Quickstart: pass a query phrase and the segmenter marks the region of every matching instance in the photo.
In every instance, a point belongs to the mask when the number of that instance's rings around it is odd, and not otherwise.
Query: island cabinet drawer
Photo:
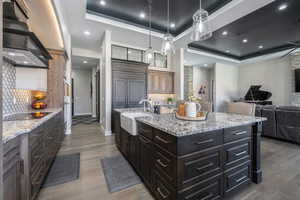
[[[166,180],[173,185],[176,186],[177,168],[177,161],[176,157],[175,157],[169,153],[157,147],[155,147],[154,156],[154,161],[153,159],[154,165],[154,167],[157,172],[158,173],[164,177],[165,179]]]
[[[189,187],[186,189],[182,190],[177,193],[177,199],[180,200],[218,200],[222,199],[223,193],[223,180],[222,175],[218,175],[213,177],[206,181],[200,182],[191,187]]]
[[[198,153],[181,158],[178,161],[178,185],[181,187],[186,187],[204,180],[209,179],[209,178],[218,174],[222,173],[223,166],[222,163],[222,149],[223,148],[219,147],[212,150],[207,151]]]
[[[212,131],[204,133],[194,134],[195,135],[186,136],[178,138],[178,144],[177,146],[179,147],[177,153],[179,156],[184,155],[208,149],[223,144],[223,130],[219,130],[215,131]]]
[[[178,139],[174,136],[164,132],[157,129],[153,129],[154,136],[153,140],[156,145],[165,150],[174,154],[176,154],[177,150],[177,143],[176,139]]]
[[[156,200],[175,200],[176,198],[176,190],[169,184],[165,181],[163,177],[159,176],[161,175],[155,171],[154,170],[153,179],[153,185],[152,190]]]
[[[151,139],[152,141],[153,136],[153,132],[152,127],[143,123],[139,122],[137,124],[138,129],[138,133],[142,135],[147,138]]]
[[[34,171],[42,161],[45,157],[43,144],[41,142],[40,144],[36,146],[37,147],[31,149],[30,154],[30,158],[31,170],[33,170]]]
[[[241,140],[227,144],[224,147],[224,154],[225,170],[229,169],[238,165],[251,159],[251,142],[250,138],[246,138],[246,139]]]
[[[224,141],[225,143],[237,140],[248,137],[251,137],[252,127],[250,126],[240,126],[236,127],[230,128],[224,130]]]
[[[236,167],[229,171],[224,174],[224,194],[226,197],[229,196],[237,191],[239,191],[244,187],[251,183],[251,163],[252,162],[248,161]]]

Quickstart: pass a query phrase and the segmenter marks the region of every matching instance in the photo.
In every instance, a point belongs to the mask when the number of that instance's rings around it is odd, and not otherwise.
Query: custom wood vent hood
[[[15,0],[5,0],[3,4],[3,46],[4,58],[9,62],[18,67],[48,68],[49,62],[52,58],[47,50],[33,32],[30,32],[26,22],[28,18],[27,13],[23,5],[21,5],[19,1]]]

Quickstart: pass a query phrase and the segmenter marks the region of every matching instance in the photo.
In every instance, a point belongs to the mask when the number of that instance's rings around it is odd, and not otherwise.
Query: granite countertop
[[[2,139],[3,143],[7,143],[10,140],[17,137],[17,136],[28,133],[42,124],[53,117],[63,109],[61,108],[57,108],[59,109],[47,109],[40,111],[43,112],[50,112],[52,113],[40,119],[29,120],[9,121],[3,121],[3,135]],[[35,110],[31,112],[38,112]]]
[[[151,113],[151,117],[144,117],[136,118],[136,120],[144,123],[177,137],[181,137],[210,131],[239,126],[245,125],[249,125],[257,122],[261,122],[267,120],[266,118],[248,116],[235,114],[223,113],[209,113],[207,121],[201,121],[197,122],[178,120],[175,116],[175,114],[165,114],[159,115]]]
[[[120,113],[129,112],[144,112],[144,111],[143,107],[139,107],[141,108],[127,108],[115,109],[113,110]]]

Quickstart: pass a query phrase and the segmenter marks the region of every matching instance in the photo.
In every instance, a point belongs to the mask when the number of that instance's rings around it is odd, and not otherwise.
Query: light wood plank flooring
[[[105,179],[101,168],[100,159],[105,157],[120,154],[115,146],[113,137],[104,137],[99,128],[95,123],[90,125],[78,125],[73,128],[71,136],[67,136],[59,153],[60,155],[81,152],[81,158],[80,179],[69,183],[43,189],[40,194],[38,200],[153,200],[146,188],[141,184],[117,193],[110,194],[107,189]],[[234,200],[300,200],[300,145],[296,145],[279,141],[264,138],[262,142],[262,155],[263,183],[258,185],[254,184],[231,199]]]

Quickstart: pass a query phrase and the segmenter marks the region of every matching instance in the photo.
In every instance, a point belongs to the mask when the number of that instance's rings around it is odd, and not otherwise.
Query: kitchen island
[[[260,165],[260,138],[262,122],[267,119],[233,114],[219,113],[210,113],[208,117],[207,121],[199,122],[182,121],[175,118],[174,114],[167,114],[161,115],[151,114],[151,116],[136,118],[138,130],[138,136],[131,135],[119,126],[119,130],[115,130],[117,146],[142,179],[155,198],[159,200],[201,200],[222,199],[230,197],[244,188],[253,182],[259,184],[262,180],[262,173]],[[133,110],[119,110],[114,111],[114,119],[118,118],[122,112],[137,112]]]

